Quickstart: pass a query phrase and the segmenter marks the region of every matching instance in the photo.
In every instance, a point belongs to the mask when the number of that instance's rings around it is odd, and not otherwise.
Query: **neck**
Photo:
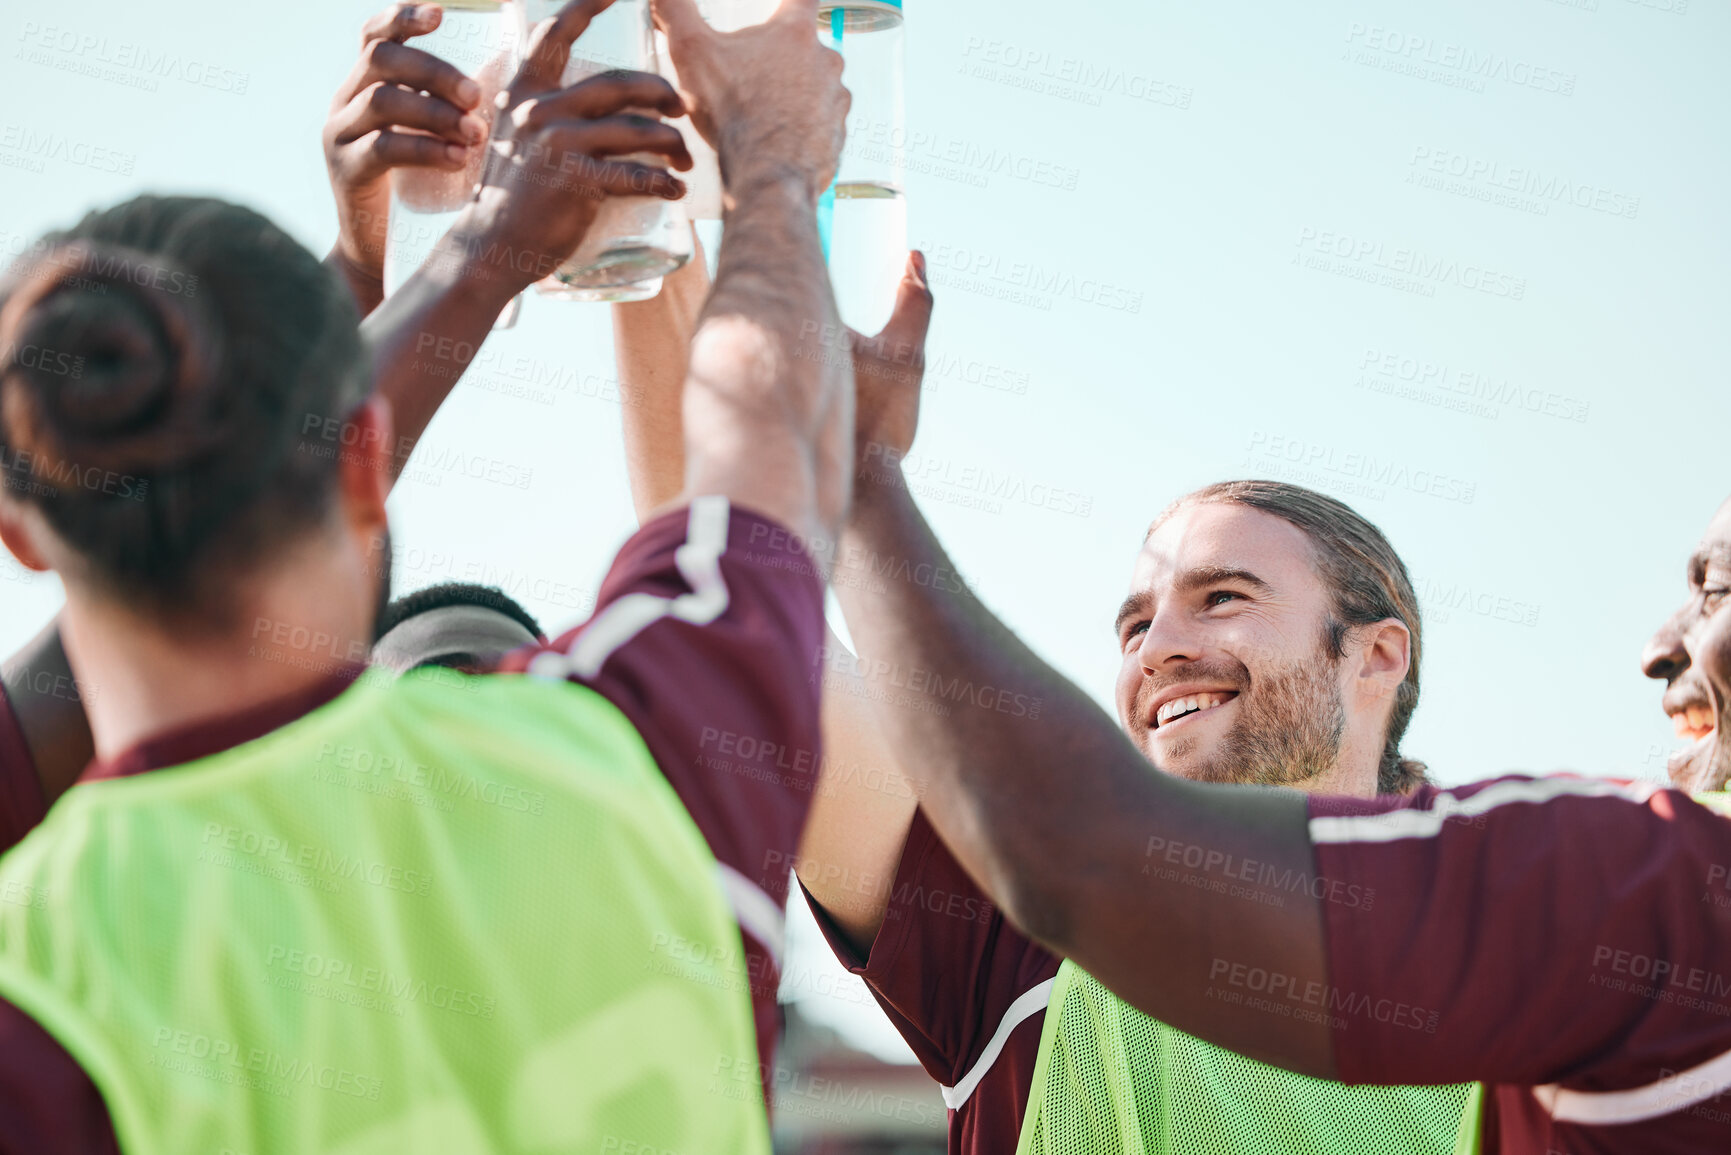
[[[1330,769],[1305,781],[1292,784],[1294,788],[1313,795],[1348,796],[1369,799],[1377,796],[1378,762],[1373,759],[1363,765],[1363,759],[1349,759],[1343,754]]]
[[[62,621],[65,649],[88,685],[86,704],[97,757],[108,760],[146,739],[196,723],[227,716],[309,688],[353,664],[366,662],[377,592],[366,567],[354,565],[344,550],[318,540],[269,560],[268,575],[247,578],[229,629],[212,631],[198,619],[195,608],[182,630],[120,602],[69,583]]]

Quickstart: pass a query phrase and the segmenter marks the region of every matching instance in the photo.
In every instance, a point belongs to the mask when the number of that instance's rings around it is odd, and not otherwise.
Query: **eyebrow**
[[[1237,582],[1247,585],[1261,593],[1270,593],[1274,587],[1250,571],[1234,567],[1202,566],[1185,571],[1176,578],[1174,585],[1179,592],[1191,592],[1199,588],[1226,582]]]
[[[1176,592],[1192,592],[1198,589],[1229,582],[1236,582],[1247,586],[1260,593],[1271,593],[1274,587],[1253,573],[1240,568],[1216,566],[1201,566],[1182,572],[1173,584]],[[1154,596],[1148,589],[1133,591],[1122,602],[1114,621],[1114,636],[1120,636],[1126,620],[1145,611]]]
[[[1121,636],[1124,623],[1130,618],[1142,612],[1152,599],[1151,593],[1146,590],[1139,590],[1131,593],[1123,600],[1115,618],[1113,632],[1115,638]]]

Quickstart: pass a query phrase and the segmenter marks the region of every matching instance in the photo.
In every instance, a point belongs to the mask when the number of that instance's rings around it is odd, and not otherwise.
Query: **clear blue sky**
[[[1105,703],[1116,664],[1109,628],[1147,520],[1177,493],[1227,476],[1282,475],[1340,494],[1384,528],[1408,562],[1426,604],[1424,696],[1406,745],[1451,783],[1512,769],[1658,775],[1673,739],[1636,659],[1645,637],[1682,596],[1682,561],[1731,481],[1725,469],[1731,250],[1724,200],[1731,183],[1731,8],[1706,0],[1454,0],[1213,5],[1121,0],[1065,9],[1018,0],[986,5],[908,3],[909,234],[929,252],[938,301],[931,382],[917,454],[927,510],[967,578],[1036,648]],[[149,189],[212,193],[254,204],[322,253],[335,235],[318,131],[372,3],[320,0],[285,8],[193,0],[166,7],[100,0],[73,7],[11,5],[0,19],[0,252],[94,207]],[[531,300],[518,330],[499,335],[428,433],[426,467],[394,497],[401,589],[454,578],[496,582],[555,624],[583,615],[606,560],[633,525],[625,488],[606,309]],[[9,651],[54,611],[59,588],[0,561],[0,646]],[[522,489],[463,477],[460,464],[501,462]]]

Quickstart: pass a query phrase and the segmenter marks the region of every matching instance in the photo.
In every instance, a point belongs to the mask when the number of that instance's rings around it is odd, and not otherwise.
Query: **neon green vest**
[[[181,767],[75,787],[0,867],[0,993],[54,1035],[96,1082],[127,1155],[201,1152],[460,1155],[594,1151],[769,1152],[742,944],[704,841],[632,726],[602,697],[580,686],[517,676],[470,678],[441,670],[391,683],[365,679],[322,708],[260,739]]]
[[[1048,1004],[1030,1101],[1017,1150],[1018,1155],[1317,1155],[1452,1152],[1455,1146],[1469,1087],[1350,1087],[1295,1074],[1218,1048],[1157,1021],[1126,1004],[1068,960],[1062,964]]]

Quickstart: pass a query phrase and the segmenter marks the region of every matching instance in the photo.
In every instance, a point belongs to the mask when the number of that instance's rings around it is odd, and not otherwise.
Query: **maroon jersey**
[[[31,754],[4,686],[0,686],[0,854],[14,845],[46,815],[46,802]]]
[[[1310,799],[1310,829],[1319,875],[1345,887],[1375,887],[1374,907],[1323,903],[1331,996],[1343,1022],[1335,1041],[1339,1077],[1348,1083],[1441,1084],[1477,1079],[1491,1085],[1484,1120],[1487,1151],[1518,1155],[1650,1154],[1731,1150],[1731,822],[1680,792],[1649,784],[1566,777],[1512,776],[1408,799]],[[1378,1013],[1385,1006],[1426,1008],[1422,1017]]]
[[[607,698],[632,722],[729,876],[729,892],[744,932],[760,1058],[767,1079],[779,1024],[776,1002],[787,873],[809,805],[819,746],[819,670],[823,639],[823,588],[815,566],[784,531],[715,497],[649,522],[622,548],[601,590],[596,615],[555,642],[508,656],[500,672],[554,673],[581,682]],[[11,1155],[109,1155],[116,1146],[102,1101],[88,1078],[52,1037],[16,1008],[0,1000],[0,1153]],[[348,687],[361,668],[356,666],[286,699],[155,737],[86,772],[81,781],[134,774],[183,763],[255,739],[331,701]],[[769,774],[715,770],[716,732],[746,732],[789,749],[814,751],[809,768]]]
[[[1061,960],[1013,927],[961,867],[920,811],[916,811],[900,860],[884,921],[866,959],[861,959],[814,900],[810,903],[819,924],[842,963],[861,977],[925,1069],[940,1085],[949,1113],[948,1151],[953,1155],[999,1155],[1015,1151],[1031,1090],[1046,1006]]]

